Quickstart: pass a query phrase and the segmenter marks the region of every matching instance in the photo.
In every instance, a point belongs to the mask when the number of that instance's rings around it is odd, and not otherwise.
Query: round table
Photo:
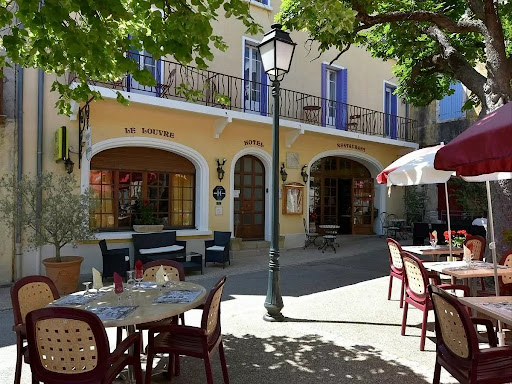
[[[206,296],[206,289],[201,285],[189,282],[173,282],[175,286],[159,289],[161,288],[141,288],[126,290],[121,294],[121,300],[120,304],[118,295],[114,293],[113,286],[104,287],[100,291],[106,291],[105,294],[83,305],[68,305],[77,308],[85,309],[102,306],[126,306],[133,305],[138,307],[123,319],[115,320],[102,320],[105,327],[134,326],[138,324],[160,320],[178,315],[203,304]],[[188,303],[153,303],[154,300],[166,292],[173,290],[185,290],[200,291],[200,294],[192,301]],[[91,290],[92,294],[96,290]],[[130,300],[129,296],[133,297]]]
[[[325,233],[323,236],[324,242],[319,248],[320,249],[321,249],[323,253],[327,247],[331,247],[334,251],[336,253],[335,245],[340,246],[337,242],[337,238],[338,230],[340,227],[339,225],[331,224],[325,224],[323,225],[319,225],[319,228],[323,229]]]

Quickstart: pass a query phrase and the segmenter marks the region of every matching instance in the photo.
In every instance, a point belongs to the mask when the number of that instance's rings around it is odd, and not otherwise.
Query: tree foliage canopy
[[[13,62],[22,66],[39,68],[48,73],[55,73],[59,78],[53,83],[53,89],[59,91],[59,107],[62,112],[69,112],[69,100],[85,101],[92,95],[86,81],[91,78],[106,82],[119,79],[129,73],[142,85],[154,85],[156,80],[125,53],[130,50],[145,50],[155,57],[171,55],[184,65],[194,61],[197,66],[203,68],[213,59],[212,47],[222,51],[227,48],[222,36],[214,34],[211,22],[219,17],[221,11],[225,17],[233,17],[241,21],[247,28],[248,33],[254,34],[262,29],[249,15],[249,4],[241,0],[25,0],[12,1],[0,0],[0,30],[4,33],[0,45]],[[75,88],[71,88],[62,77],[66,72],[75,73],[80,84]],[[0,66],[6,65],[6,56],[1,56]]]
[[[450,93],[450,84],[457,80],[463,83],[471,92],[466,109],[480,102],[484,114],[512,100],[511,80],[512,76],[512,2],[507,1],[477,0],[416,1],[406,0],[284,0],[278,18],[287,28],[308,31],[311,39],[317,41],[322,52],[330,48],[336,48],[341,55],[352,45],[363,46],[377,58],[397,60],[394,71],[399,80],[398,95],[415,105],[425,105]],[[484,71],[477,71],[478,64],[483,64]]]

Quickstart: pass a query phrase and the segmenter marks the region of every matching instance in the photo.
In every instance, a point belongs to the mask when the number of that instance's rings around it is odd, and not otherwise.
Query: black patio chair
[[[107,247],[106,240],[100,240],[99,244],[102,254],[103,264],[103,268],[102,275],[103,279],[109,277],[109,278],[113,277],[113,273],[116,272],[121,276],[126,276],[126,272],[130,269],[129,248],[109,249]]]

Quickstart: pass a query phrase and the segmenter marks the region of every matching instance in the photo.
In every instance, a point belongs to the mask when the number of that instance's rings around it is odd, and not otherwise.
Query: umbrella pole
[[[453,259],[452,252],[451,233],[451,222],[449,206],[449,200],[448,193],[447,182],[444,183],[445,191],[446,204],[447,214],[448,234],[448,241],[449,247],[450,261],[454,260]]]
[[[494,274],[495,292],[496,296],[499,296],[499,284],[497,268],[497,260],[495,238],[493,218],[492,203],[490,187],[490,182],[486,180],[486,186],[488,202],[488,226],[490,230],[490,234],[491,240],[489,247],[491,249],[493,261]],[[502,325],[500,321],[498,321],[498,333],[500,345],[504,345],[504,340],[502,330]]]

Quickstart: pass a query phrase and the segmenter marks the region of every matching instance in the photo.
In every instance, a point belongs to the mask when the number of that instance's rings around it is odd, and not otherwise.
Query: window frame
[[[105,227],[101,226],[103,220],[100,220],[100,225],[95,227],[99,232],[120,232],[130,230],[134,224],[133,219],[133,213],[130,212],[130,225],[119,227],[119,173],[142,173],[141,198],[142,201],[149,201],[149,196],[148,192],[151,187],[148,183],[148,174],[152,173],[168,175],[169,183],[167,187],[168,205],[167,211],[168,223],[164,225],[164,229],[171,229],[175,230],[188,229],[195,229],[196,221],[196,180],[197,170],[193,172],[174,172],[143,170],[128,170],[111,168],[107,167],[101,168],[98,167],[89,169],[89,177],[91,172],[104,171],[111,172],[112,178],[111,184],[112,192],[112,199],[103,199],[103,195],[100,191],[99,201],[101,206],[104,200],[112,200],[112,214],[114,218],[114,227]],[[173,207],[173,191],[172,178],[176,175],[192,175],[192,200],[181,200],[182,206],[185,201],[191,201],[192,210],[188,213],[191,218],[191,225],[172,225]],[[104,213],[91,212],[91,216],[98,214],[103,217]],[[90,188],[96,185],[106,185],[104,184],[95,184],[89,183]],[[180,215],[183,216],[184,212],[182,207]]]

